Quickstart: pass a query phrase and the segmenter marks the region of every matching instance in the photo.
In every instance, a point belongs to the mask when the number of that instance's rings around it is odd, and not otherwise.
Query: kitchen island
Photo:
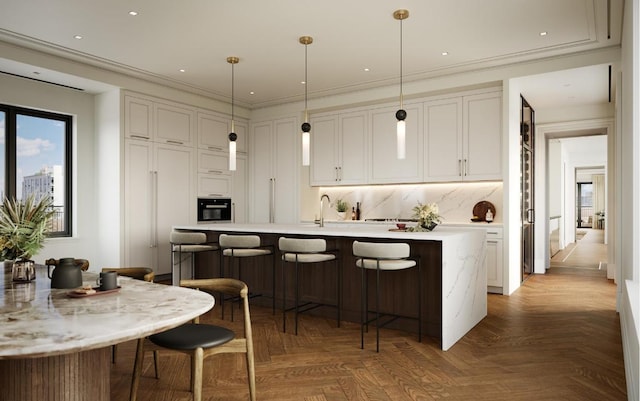
[[[433,232],[412,232],[392,230],[394,224],[327,224],[323,227],[313,223],[292,225],[274,224],[206,224],[175,226],[174,229],[207,232],[212,240],[216,240],[218,234],[255,234],[260,236],[264,245],[273,245],[276,250],[276,263],[279,270],[278,238],[282,236],[305,238],[326,238],[328,248],[339,250],[342,269],[342,315],[344,320],[360,322],[360,271],[355,265],[355,258],[352,254],[352,244],[354,240],[376,242],[407,242],[411,248],[411,255],[420,257],[425,290],[423,296],[423,332],[439,340],[443,350],[447,350],[487,315],[486,244],[486,231],[451,227],[437,227]],[[415,272],[409,271],[381,272],[384,283],[381,310],[410,316],[417,313],[417,298],[413,293]],[[243,266],[243,278],[254,292],[271,293],[271,281],[270,270],[260,265],[248,269]],[[302,289],[307,294],[311,293],[318,300],[331,300],[336,278],[322,270],[307,281],[316,284]],[[208,277],[219,275],[217,255],[204,257],[198,261],[197,276]],[[415,330],[415,324],[401,320],[390,326],[407,330]],[[276,276],[276,299],[281,292],[278,272]]]

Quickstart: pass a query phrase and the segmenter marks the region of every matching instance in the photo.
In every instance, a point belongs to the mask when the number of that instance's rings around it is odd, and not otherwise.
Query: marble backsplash
[[[459,183],[365,186],[351,187],[326,187],[320,188],[320,194],[327,194],[331,200],[331,207],[324,206],[324,216],[326,220],[335,220],[340,219],[335,208],[335,202],[339,199],[345,200],[350,207],[345,219],[351,219],[351,209],[360,201],[361,220],[385,218],[396,219],[409,219],[413,218],[412,208],[420,202],[424,204],[435,202],[438,206],[443,220],[442,224],[469,223],[473,215],[473,208],[476,203],[482,201],[489,201],[496,207],[495,223],[502,222],[503,182],[487,182],[485,183]]]

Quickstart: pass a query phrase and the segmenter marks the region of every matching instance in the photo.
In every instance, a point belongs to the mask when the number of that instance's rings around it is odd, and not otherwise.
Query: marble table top
[[[142,337],[180,325],[210,310],[214,304],[214,298],[207,293],[185,288],[151,283],[124,277],[118,277],[119,291],[81,298],[72,298],[68,296],[69,289],[51,289],[45,266],[37,266],[36,279],[29,283],[13,283],[11,277],[10,263],[6,263],[0,271],[0,359],[30,358],[70,353],[99,348]],[[95,285],[97,273],[83,272],[83,284]]]

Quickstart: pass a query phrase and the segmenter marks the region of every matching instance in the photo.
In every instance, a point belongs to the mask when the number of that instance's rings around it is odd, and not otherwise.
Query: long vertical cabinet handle
[[[234,224],[236,220],[235,215],[235,204],[233,201],[231,205],[232,207],[232,221]]]
[[[459,159],[458,162],[459,162],[458,165],[458,175],[461,176],[463,175],[462,166],[462,159]]]
[[[334,172],[335,180],[336,182],[340,180],[339,179],[338,167],[336,167],[338,166],[334,167]]]
[[[150,171],[151,189],[151,193],[150,224],[150,248],[154,248],[157,247],[157,234],[158,200],[158,171]]]
[[[464,159],[464,171],[463,169],[464,173],[464,176],[467,176],[468,174],[468,163],[467,159]]]
[[[342,168],[340,167],[338,167],[339,175],[339,181],[342,181],[343,176],[342,173]]]
[[[148,236],[149,242],[149,248],[154,248],[154,220],[155,216],[154,209],[155,189],[154,180],[154,171],[149,171],[149,202],[150,200],[149,209],[149,238]]]
[[[276,178],[271,178],[271,191],[270,212],[270,217],[269,222],[271,223],[275,223],[275,196]]]

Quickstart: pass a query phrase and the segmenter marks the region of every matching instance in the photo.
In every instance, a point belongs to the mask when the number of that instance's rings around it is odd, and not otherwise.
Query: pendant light
[[[397,125],[397,159],[406,159],[406,125],[405,121],[407,114],[403,107],[403,93],[402,89],[403,79],[403,73],[402,69],[403,65],[403,33],[402,29],[403,20],[409,18],[409,11],[404,9],[398,9],[393,14],[393,18],[400,21],[400,105],[399,109],[396,113]]]
[[[231,64],[232,69],[231,90],[231,128],[230,132],[228,136],[229,140],[229,171],[236,171],[236,146],[237,134],[235,133],[234,108],[234,66],[239,62],[239,58],[231,56],[227,58],[227,62]]]
[[[305,108],[304,113],[304,122],[301,127],[302,133],[302,166],[310,166],[310,134],[311,126],[308,120],[307,97],[308,90],[307,67],[307,46],[313,42],[313,38],[309,36],[303,36],[299,38],[299,42],[305,46],[305,72],[304,83],[305,87],[304,104]]]

